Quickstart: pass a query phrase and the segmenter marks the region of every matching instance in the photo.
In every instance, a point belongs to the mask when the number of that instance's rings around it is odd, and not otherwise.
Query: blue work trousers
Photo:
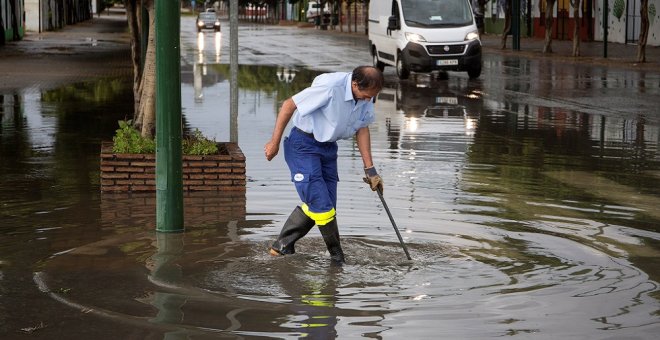
[[[337,166],[337,152],[338,148],[336,142],[317,142],[312,135],[304,132],[295,126],[288,137],[283,142],[285,159],[291,172],[291,179],[303,203],[307,204],[311,213],[326,213],[335,210],[337,199],[337,184],[339,180]]]

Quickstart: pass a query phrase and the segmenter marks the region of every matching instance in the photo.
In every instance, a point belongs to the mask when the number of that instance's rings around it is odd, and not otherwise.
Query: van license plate
[[[456,105],[458,104],[458,100],[457,97],[436,97],[436,103],[439,104],[449,104]]]
[[[436,65],[441,66],[458,65],[458,60],[456,59],[451,59],[447,60],[438,60],[436,61]]]

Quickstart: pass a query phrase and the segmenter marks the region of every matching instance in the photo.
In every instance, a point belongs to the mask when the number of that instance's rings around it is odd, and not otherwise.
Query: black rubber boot
[[[270,249],[271,255],[286,255],[295,253],[294,245],[296,241],[305,236],[311,229],[315,225],[315,221],[308,217],[298,205],[293,211],[285,223],[277,240],[272,245]]]
[[[341,264],[345,263],[344,253],[341,247],[339,234],[337,224],[336,218],[327,224],[319,227],[321,233],[330,255],[332,261],[337,264]]]

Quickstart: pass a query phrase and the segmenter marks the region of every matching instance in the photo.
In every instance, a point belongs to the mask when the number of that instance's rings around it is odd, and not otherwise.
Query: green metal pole
[[[155,4],[156,60],[156,167],[157,231],[164,232],[180,232],[184,230],[183,219],[182,149],[181,87],[180,78],[180,0],[156,0]]]
[[[607,54],[608,34],[608,17],[609,11],[608,4],[608,0],[604,0],[603,3],[603,57],[607,59]]]
[[[520,17],[521,13],[520,0],[512,0],[512,18],[511,16],[512,24],[512,44],[514,50],[520,50],[520,38],[521,34],[520,33],[521,29],[520,24]]]

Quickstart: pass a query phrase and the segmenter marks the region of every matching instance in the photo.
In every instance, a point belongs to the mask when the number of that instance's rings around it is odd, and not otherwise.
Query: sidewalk
[[[60,30],[39,33],[28,32],[22,41],[9,42],[6,46],[0,48],[0,92],[6,92],[29,88],[47,88],[73,81],[83,81],[94,78],[103,77],[130,76],[132,72],[129,37],[125,11],[105,11],[102,15],[85,22],[67,26]]]
[[[529,58],[545,59],[555,61],[590,64],[614,67],[631,68],[642,70],[660,72],[660,47],[654,46],[646,46],[646,63],[636,63],[638,45],[607,42],[607,58],[603,58],[604,47],[602,42],[580,42],[580,57],[572,57],[573,44],[572,40],[552,40],[552,47],[553,53],[547,54],[543,53],[544,40],[537,38],[521,38],[520,45],[520,51],[514,51],[511,37],[508,37],[505,50],[501,49],[501,35],[488,34],[481,37],[485,53],[493,53],[523,56]]]

